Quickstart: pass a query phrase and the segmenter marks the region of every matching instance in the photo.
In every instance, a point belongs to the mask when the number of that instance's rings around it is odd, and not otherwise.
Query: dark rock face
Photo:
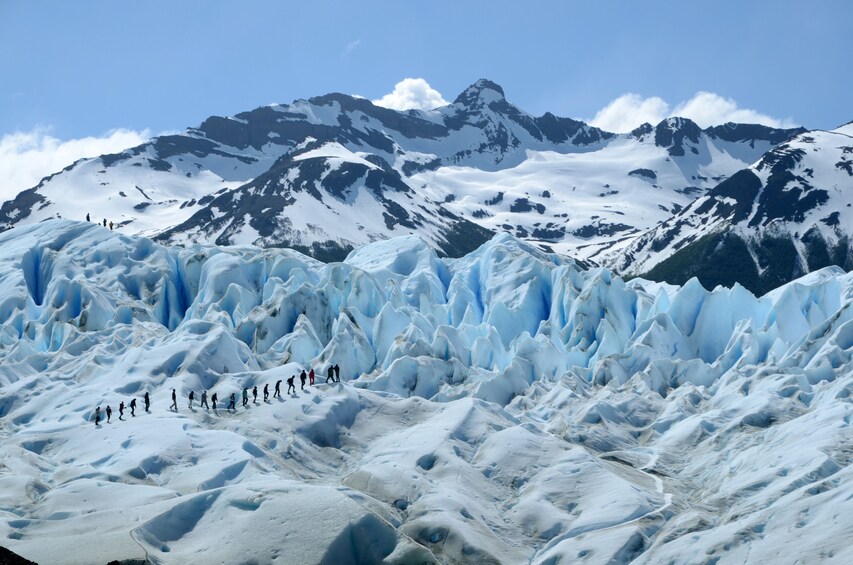
[[[0,565],[38,565],[34,562],[26,559],[4,547],[0,546]]]
[[[643,168],[639,168],[633,170],[629,172],[629,176],[635,176],[642,177],[655,181],[657,177],[656,173],[652,170]]]
[[[757,140],[767,141],[774,145],[781,143],[795,136],[808,131],[803,128],[784,129],[774,128],[758,124],[738,124],[730,122],[719,126],[715,126],[705,129],[705,133],[711,137],[733,142],[753,142]]]
[[[733,223],[737,223],[747,219],[752,211],[754,201],[761,189],[761,181],[755,173],[748,169],[743,169],[718,185],[709,192],[706,200],[694,210],[696,214],[705,214],[713,210],[714,217],[727,219]]]
[[[702,131],[694,121],[684,118],[668,118],[659,123],[655,129],[655,144],[660,147],[668,148],[668,153],[673,156],[685,156],[685,141],[688,140],[695,144],[699,143],[699,141]],[[692,152],[696,152],[695,148],[691,148]]]
[[[803,222],[806,213],[830,200],[826,190],[816,188],[805,177],[792,173],[805,155],[805,151],[782,144],[767,154],[758,165],[758,171],[769,167],[770,173],[765,186],[759,198],[758,207],[749,224],[751,226],[766,225],[773,220],[784,220],[796,222]]]

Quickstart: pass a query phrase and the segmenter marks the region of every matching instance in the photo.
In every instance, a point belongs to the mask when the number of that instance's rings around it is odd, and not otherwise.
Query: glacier
[[[461,259],[445,259],[416,235],[376,242],[354,250],[343,262],[325,264],[288,249],[201,246],[169,247],[83,222],[52,220],[0,232],[0,544],[36,562],[86,563],[145,558],[154,563],[744,563],[853,563],[853,441],[851,435],[853,372],[853,274],[831,267],[816,271],[758,298],[740,286],[707,290],[694,279],[681,287],[638,279],[625,281],[604,268],[590,268],[502,233]],[[230,393],[285,379],[310,366],[318,372],[317,386],[236,410],[168,409],[170,390],[218,393],[223,408]],[[117,404],[151,393],[152,410],[117,420]],[[94,426],[95,406],[114,408],[112,422]],[[323,384],[327,366],[339,363],[342,383]]]

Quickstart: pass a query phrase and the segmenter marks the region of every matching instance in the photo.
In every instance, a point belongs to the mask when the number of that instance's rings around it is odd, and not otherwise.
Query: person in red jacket
[[[314,385],[315,377],[315,373],[312,367],[309,372],[309,384],[313,386]]]

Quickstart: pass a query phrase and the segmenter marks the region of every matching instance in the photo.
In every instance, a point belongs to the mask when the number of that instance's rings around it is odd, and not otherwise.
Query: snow
[[[85,563],[147,558],[153,563],[355,563],[474,562],[480,563],[851,562],[849,516],[853,508],[851,429],[853,418],[853,275],[834,268],[817,271],[759,298],[740,287],[705,290],[695,280],[681,287],[635,279],[626,283],[605,269],[590,269],[502,233],[460,260],[440,259],[428,243],[412,235],[357,247],[343,263],[323,264],[290,250],[245,246],[170,248],[83,222],[51,220],[0,233],[0,534],[3,545],[36,562]],[[294,394],[240,406],[240,391],[285,380],[312,366],[318,383]],[[186,406],[190,391],[219,393],[218,411]],[[118,420],[117,402],[138,398],[137,414]],[[113,421],[94,426],[94,407],[113,407]],[[326,367],[338,363],[342,382],[326,385]],[[169,410],[171,388],[179,393],[178,411]],[[236,412],[224,409],[232,392],[239,398]],[[143,411],[141,395],[151,393],[151,413]]]
[[[804,208],[801,219],[795,221],[776,218],[769,222],[758,221],[756,225],[749,225],[760,213],[759,202],[764,196],[759,192],[755,198],[748,216],[733,225],[727,215],[716,213],[716,206],[733,203],[729,198],[716,198],[716,204],[702,214],[693,212],[705,204],[710,197],[701,195],[690,208],[640,232],[632,239],[610,248],[595,256],[600,263],[619,269],[625,274],[636,274],[648,272],[687,244],[708,235],[728,228],[748,243],[748,249],[759,271],[763,269],[750,243],[769,237],[783,238],[791,241],[798,253],[803,270],[808,270],[808,250],[802,236],[812,230],[817,231],[830,248],[846,237],[848,226],[853,225],[853,193],[851,189],[851,175],[848,171],[851,142],[847,125],[830,132],[815,130],[798,135],[775,150],[790,154],[801,151],[801,156],[785,167],[791,178],[784,187],[784,192],[794,192],[800,201],[789,205]],[[759,178],[765,191],[771,167],[762,165],[763,159],[747,168]],[[802,194],[812,190],[826,192],[826,199],[807,205],[808,197]],[[667,231],[675,225],[680,227],[673,235]]]

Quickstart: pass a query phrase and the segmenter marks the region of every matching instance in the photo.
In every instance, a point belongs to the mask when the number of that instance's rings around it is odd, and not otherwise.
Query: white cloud
[[[658,97],[642,98],[639,94],[627,93],[615,99],[597,113],[588,123],[607,131],[620,133],[630,131],[645,122],[655,124],[661,121],[669,112],[669,105],[662,99]]]
[[[393,91],[379,99],[371,101],[376,105],[397,110],[418,109],[429,110],[449,104],[438,91],[434,89],[422,78],[406,78],[396,84]]]
[[[588,123],[605,130],[620,133],[630,131],[645,122],[655,124],[668,117],[678,116],[691,119],[703,128],[728,122],[761,124],[773,127],[789,128],[797,125],[791,118],[778,119],[751,109],[739,108],[735,100],[709,92],[700,91],[688,100],[673,105],[658,97],[644,98],[638,94],[628,93],[615,99],[597,113]]]
[[[35,186],[43,177],[59,171],[80,158],[97,156],[110,153],[115,153],[140,144],[149,139],[149,132],[120,129],[113,130],[101,137],[88,137],[63,141],[50,135],[50,128],[37,128],[32,131],[7,134],[0,138],[0,200],[4,201],[14,197],[21,191]]]
[[[350,55],[362,42],[361,37],[355,40],[348,43],[344,48],[341,54],[342,58]]]

